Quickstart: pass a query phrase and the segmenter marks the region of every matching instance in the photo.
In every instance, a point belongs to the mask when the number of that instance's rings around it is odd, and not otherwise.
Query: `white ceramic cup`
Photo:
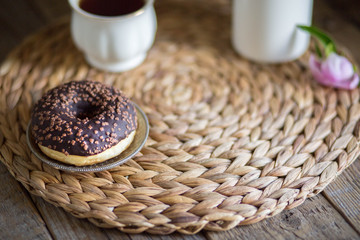
[[[104,70],[114,72],[121,72],[129,70],[141,64],[147,56],[147,52],[151,47],[154,41],[157,27],[157,23],[155,11],[153,6],[154,0],[146,0],[143,7],[136,11],[125,15],[115,16],[103,16],[97,15],[87,12],[79,7],[79,0],[67,0],[72,8],[71,31],[73,40],[75,44],[85,55],[86,60],[92,66]]]
[[[302,55],[307,49],[309,45],[310,35],[296,28],[297,25],[311,25],[312,18],[313,0],[233,0],[232,11],[232,44],[235,50],[241,55],[247,58],[255,61],[272,63],[283,62],[294,60]]]

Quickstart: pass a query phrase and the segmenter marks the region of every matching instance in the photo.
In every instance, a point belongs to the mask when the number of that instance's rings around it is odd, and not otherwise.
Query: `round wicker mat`
[[[39,196],[80,218],[87,218],[99,227],[116,227],[125,232],[139,233],[143,231],[166,234],[176,231],[192,234],[204,229],[213,230],[226,230],[241,224],[251,224],[279,213],[284,209],[298,206],[308,197],[318,193],[359,156],[359,119],[360,115],[359,90],[341,91],[322,87],[314,82],[307,68],[308,51],[299,61],[277,65],[263,65],[251,63],[235,54],[230,45],[230,6],[227,1],[181,1],[171,0],[157,2],[158,30],[156,42],[144,63],[138,68],[121,74],[101,72],[88,66],[81,53],[76,50],[70,37],[68,20],[59,22],[30,37],[11,53],[1,67],[0,92],[0,158],[15,178],[23,184],[29,192]],[[106,171],[94,173],[69,173],[57,170],[39,161],[30,151],[26,144],[25,132],[34,102],[47,90],[71,79],[90,79],[111,84],[121,89],[146,112],[151,126],[149,138],[141,153],[125,164]]]

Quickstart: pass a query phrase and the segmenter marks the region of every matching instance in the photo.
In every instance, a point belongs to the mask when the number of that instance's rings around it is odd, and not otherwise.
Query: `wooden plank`
[[[29,197],[25,192],[25,191],[16,180],[12,177],[3,164],[0,164],[0,187],[1,191],[0,198],[0,239],[15,239],[19,240],[24,239],[53,239],[46,227],[44,222]]]
[[[155,235],[146,233],[136,234],[130,234],[129,233],[128,238],[123,238],[116,229],[107,229],[105,231],[110,240],[202,240],[206,239],[202,232],[199,233],[194,235],[189,235],[181,234],[176,232],[169,235]]]
[[[360,236],[332,206],[322,195],[318,195],[306,200],[304,204],[294,209],[284,211],[278,215],[255,224],[244,226],[240,226],[235,228],[230,231],[222,232],[204,232],[208,239],[214,239],[212,240],[223,239],[221,240],[240,239],[248,240],[257,239],[315,239],[319,240],[324,239],[358,239]]]
[[[31,0],[33,1],[28,1],[28,4],[30,4],[33,10],[42,18],[44,22],[49,23],[55,21],[59,18],[70,14],[70,7],[68,3],[68,1],[58,1],[38,0]]]
[[[36,206],[43,218],[46,224],[48,229],[54,237],[56,239],[95,239],[107,239],[106,234],[99,228],[85,219],[80,219],[73,216],[69,213],[65,212],[63,209],[55,207],[41,198],[36,196],[31,196]]]
[[[42,20],[33,10],[27,3],[27,1],[19,0],[14,0],[10,1],[1,1],[1,8],[2,24],[3,24],[11,28],[18,37],[21,38],[25,37],[28,34],[34,31],[44,24]]]
[[[314,3],[314,14],[313,21],[314,25],[326,31],[338,42],[342,45],[345,46],[354,57],[357,62],[360,63],[360,48],[357,46],[359,45],[360,33],[359,28],[342,18],[337,11],[331,8],[326,2],[328,0],[315,0]]]
[[[96,239],[127,240],[144,240],[155,239],[172,240],[170,239],[178,240],[182,239],[189,240],[204,240],[205,238],[202,233],[193,236],[176,233],[166,236],[147,234],[149,233],[133,234],[128,235],[116,229],[102,229],[97,227],[85,219],[79,219],[66,212],[62,209],[54,206],[40,198],[41,197],[32,196],[36,206],[41,214],[51,234],[57,239]]]
[[[6,28],[6,26],[1,26],[3,27],[0,27],[0,51],[0,62],[1,62],[5,59],[7,55],[10,51],[11,49],[15,48],[19,41],[18,37],[15,36],[9,28]],[[0,16],[0,22],[2,22],[1,15]]]
[[[21,40],[44,24],[39,17],[35,13],[26,3],[26,1],[20,0],[13,0],[11,1],[2,1],[0,11],[0,37],[0,61],[2,62],[10,51],[19,44]]]
[[[360,180],[359,176],[360,170],[360,162],[358,160],[347,169],[333,182],[328,187],[324,189],[323,193],[326,197],[349,222],[360,234]],[[343,4],[346,12],[338,11],[339,8],[332,8],[323,0],[320,1],[316,1],[315,10],[315,24],[321,28],[328,30],[334,38],[350,50],[351,54],[354,56],[358,63],[360,62],[360,48],[358,47],[360,36],[360,29],[349,21],[349,17],[343,14],[350,11],[348,4]],[[332,1],[332,7],[341,7],[333,3],[337,1]],[[340,0],[336,3],[339,4]]]
[[[352,22],[358,26],[360,26],[360,1],[356,0],[345,0],[347,1],[341,0],[327,0],[328,5],[329,5],[339,13],[337,14],[341,14],[342,17]]]
[[[70,8],[67,1],[59,1],[37,0],[32,1],[16,0],[12,0],[10,1],[3,1],[0,10],[0,52],[0,63],[4,60],[7,54],[23,40],[27,36],[33,33],[40,28],[52,22],[65,15],[69,15],[70,11]]]
[[[342,38],[348,38],[353,35],[350,34],[353,28],[350,27],[350,30],[345,21],[344,23],[345,29],[341,29],[341,21],[336,21],[335,28],[333,25],[333,20],[331,14],[329,15],[323,15],[327,17],[319,19],[324,22],[323,23],[326,29],[333,33],[333,31],[339,35],[335,36],[337,40],[338,40],[346,46],[350,48],[351,50],[356,49],[358,49],[357,44],[355,46],[355,40],[360,39],[357,34],[354,39],[350,40],[348,40],[352,43],[349,45],[348,43],[344,42]],[[64,225],[68,225],[62,228],[63,233],[64,232],[69,230],[67,229],[70,228],[73,230],[77,230],[81,232],[80,233],[76,233],[70,236],[75,236],[81,238],[83,232],[88,232],[88,229],[93,228],[99,229],[90,224],[85,220],[80,220],[73,217],[69,214],[66,213],[61,209],[56,208],[49,204],[45,202],[43,203],[46,204],[50,207],[48,211],[54,211],[56,216],[57,215],[62,213],[68,215],[67,217],[72,218],[72,222],[74,220],[76,220],[88,223],[90,228],[84,227],[80,224],[71,225],[74,224],[71,222],[63,222]],[[163,238],[168,240],[169,236],[162,236],[143,234],[135,235],[129,235],[121,234],[119,231],[115,230],[104,230],[103,233],[106,233],[106,236],[111,239],[154,239],[158,238],[159,239]],[[259,235],[254,235],[254,232],[252,226],[245,226],[243,227],[236,228],[236,230],[232,231],[224,232],[226,233],[230,233],[233,238],[230,239],[243,238],[242,235],[238,234],[237,229],[245,229],[249,228],[253,232],[252,236],[259,236],[259,238],[261,238],[260,236],[265,236],[263,237],[270,238],[268,237],[272,235],[266,235],[266,233],[270,231],[275,226],[270,224],[268,227],[265,223],[261,229],[257,228],[255,228],[255,232],[257,230]],[[290,222],[295,222],[295,223],[299,221],[305,217],[300,217],[300,213],[296,213],[296,212],[292,215],[287,215],[287,212],[291,212],[296,210],[291,210],[284,213],[283,212],[280,216],[286,220],[286,218],[288,218]],[[199,239],[197,238],[193,238],[191,237],[196,237],[201,236],[201,234],[192,236],[183,235],[179,234],[171,234],[170,237],[176,236],[173,238],[179,237],[176,239],[181,239],[185,238],[190,239]],[[292,235],[288,234],[287,232],[290,231],[296,232],[297,228],[291,227],[292,228],[288,228],[284,224],[282,230],[280,229],[283,232],[285,232],[289,235],[285,235],[287,236],[295,236],[294,234]],[[45,13],[50,15],[46,16],[45,14],[42,18],[43,19],[47,19],[51,18],[51,14],[52,10]],[[29,231],[31,231],[31,227],[30,230],[25,230],[27,238],[29,235]],[[312,225],[312,221],[308,221],[307,223],[306,221],[307,226]],[[318,226],[311,229],[314,231],[318,230],[317,229],[317,228],[322,226],[315,225]],[[8,208],[12,208],[11,206],[13,202],[12,201],[14,200],[10,200],[10,207]],[[293,226],[294,224],[292,223],[288,223],[285,221],[286,224]],[[38,0],[35,2],[45,2],[45,0]],[[4,196],[3,192],[0,197],[1,201]],[[12,239],[10,238],[3,238],[0,234],[0,239]],[[267,219],[269,220],[262,221],[265,222],[272,221],[272,219]],[[67,2],[65,1],[56,1],[58,2],[62,2],[67,4]],[[63,219],[65,221],[66,217],[62,217],[59,219]],[[59,237],[59,239],[60,239],[62,235],[54,235]],[[216,235],[219,237],[225,236],[223,235]],[[325,2],[321,1],[320,6]],[[335,238],[335,236],[339,236],[340,235],[335,235],[331,238]],[[206,232],[206,236],[208,236],[209,232]],[[345,33],[344,37],[340,34]],[[360,59],[358,56],[357,58],[358,62]],[[98,239],[102,239],[103,235]],[[213,235],[212,239],[216,239]],[[307,200],[306,205],[308,201],[313,201],[311,200]],[[344,228],[344,229],[343,233],[347,228]],[[344,234],[343,236],[349,236],[345,234]],[[29,30],[29,32],[33,31],[34,30]],[[330,210],[334,212],[334,209]],[[303,226],[303,223],[301,223],[301,226]],[[359,237],[356,234],[355,237]],[[44,200],[40,199],[38,199],[42,201]],[[324,206],[329,206],[325,204]],[[46,7],[43,8],[46,10]],[[291,220],[291,219],[295,219],[296,220]],[[254,224],[256,225],[252,225],[255,226],[258,224]],[[1,14],[0,12],[1,16],[4,16]],[[38,209],[42,209],[44,208],[40,208]],[[1,214],[0,219],[2,215],[3,214]],[[302,205],[301,207],[298,208],[302,208]],[[1,231],[3,228],[0,229]],[[354,178],[351,179],[354,180]],[[279,222],[276,223],[279,224]],[[304,229],[304,227],[301,228]],[[315,220],[317,219],[316,217]],[[79,234],[81,235],[76,235]]]
[[[352,225],[360,234],[360,182],[359,178],[360,174],[360,162],[358,159],[351,167],[347,169],[332,183],[325,189],[323,193],[327,199],[331,202]]]

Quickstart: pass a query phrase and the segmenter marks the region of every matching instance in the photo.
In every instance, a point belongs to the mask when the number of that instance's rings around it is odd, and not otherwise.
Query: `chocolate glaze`
[[[100,83],[85,80],[78,82],[73,81],[55,88],[47,92],[36,104],[33,111],[31,120],[32,132],[36,143],[41,145],[68,155],[88,156],[98,154],[112,147],[125,138],[133,131],[137,128],[136,110],[129,100],[118,90]]]

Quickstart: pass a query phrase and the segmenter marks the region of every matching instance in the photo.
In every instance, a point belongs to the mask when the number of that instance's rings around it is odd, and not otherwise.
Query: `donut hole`
[[[82,120],[85,119],[91,119],[96,116],[100,114],[102,111],[102,110],[101,106],[97,106],[87,102],[82,102],[77,105],[77,107],[75,117]]]

